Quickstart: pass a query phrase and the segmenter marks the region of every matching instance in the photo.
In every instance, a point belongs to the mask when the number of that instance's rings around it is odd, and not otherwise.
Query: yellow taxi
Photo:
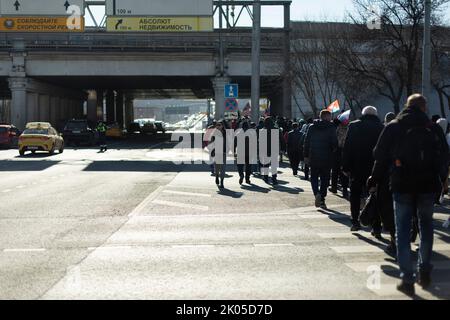
[[[19,152],[22,157],[26,151],[30,151],[34,154],[37,151],[44,151],[48,152],[52,154],[57,150],[62,154],[64,150],[64,141],[61,135],[52,127],[50,123],[44,122],[34,122],[26,124],[26,128],[20,136],[18,144],[19,148]]]
[[[108,126],[106,133],[105,132],[106,137],[113,138],[125,138],[126,134],[126,131],[120,127],[120,125],[116,123],[117,124],[115,124]]]

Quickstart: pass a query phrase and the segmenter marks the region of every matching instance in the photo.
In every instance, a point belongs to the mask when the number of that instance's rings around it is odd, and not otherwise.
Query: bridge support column
[[[98,118],[103,121],[106,121],[105,117],[104,108],[104,91],[102,90],[96,90],[97,94],[97,108],[96,110],[97,114],[97,118]]]
[[[27,107],[27,78],[17,77],[19,78],[9,78],[9,85],[11,92],[12,97],[11,102],[11,120],[12,124],[16,125],[20,130],[24,129],[28,118]]]
[[[134,121],[134,100],[132,97],[128,96],[126,96],[125,99],[125,126],[127,126]]]
[[[50,116],[50,96],[48,95],[40,95],[38,96],[39,102],[39,121],[50,121],[51,117]]]
[[[89,122],[95,123],[98,121],[97,114],[97,93],[95,90],[91,90],[88,92],[87,107],[87,118]]]
[[[225,111],[225,85],[230,83],[230,78],[226,77],[217,77],[212,80],[214,89],[215,97],[215,119],[218,120],[223,119]]]
[[[108,90],[106,93],[106,122],[108,123],[112,123],[116,122],[115,105],[115,98],[114,91],[112,90]]]
[[[59,129],[62,124],[60,120],[67,121],[69,117],[73,116],[71,107],[75,100],[80,106],[86,95],[82,92],[75,91],[53,86],[25,77],[9,77],[9,85],[12,97],[11,102],[11,122],[15,124],[19,129],[23,130],[27,122],[40,121],[48,122],[52,120],[52,125]],[[55,97],[61,97],[61,99],[54,100],[52,105],[51,99]]]
[[[122,92],[120,91],[115,95],[116,115],[116,120],[120,125],[123,129],[124,125],[124,97]]]

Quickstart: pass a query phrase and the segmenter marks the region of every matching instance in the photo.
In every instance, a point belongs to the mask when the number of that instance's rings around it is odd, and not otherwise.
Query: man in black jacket
[[[351,231],[356,231],[360,230],[359,218],[360,210],[361,198],[367,194],[365,186],[374,163],[373,150],[383,129],[383,125],[378,117],[378,113],[375,107],[369,106],[364,108],[360,119],[350,123],[346,139],[344,144],[343,157],[343,170],[349,177],[351,182],[350,187],[350,197],[352,221]],[[381,226],[375,226],[373,235],[379,238],[381,237]]]
[[[304,146],[304,152],[305,162],[309,163],[311,170],[311,183],[315,199],[315,203],[316,207],[321,207],[322,209],[326,209],[325,199],[327,195],[327,189],[329,185],[331,169],[333,164],[333,154],[337,149],[338,144],[335,126],[331,122],[331,113],[327,110],[322,110],[320,114],[320,120],[313,123],[306,134]],[[319,185],[319,178],[320,180],[320,188]]]
[[[431,261],[433,242],[433,213],[436,196],[442,189],[442,180],[447,177],[448,149],[442,130],[432,123],[426,114],[427,106],[427,99],[418,93],[409,97],[405,109],[384,130],[374,151],[375,162],[371,177],[367,181],[368,187],[372,187],[382,181],[384,175],[390,175],[390,187],[393,192],[397,243],[397,258],[401,274],[401,283],[396,287],[400,291],[411,296],[415,294],[414,281],[414,272],[411,260],[410,235],[413,214],[418,214],[420,233],[420,240],[418,266],[418,282],[424,289],[430,285],[432,268]]]
[[[300,152],[301,149],[300,146],[301,135],[298,123],[293,123],[293,130],[288,133],[287,146],[287,150],[290,163],[293,173],[294,176],[297,176],[301,157]]]

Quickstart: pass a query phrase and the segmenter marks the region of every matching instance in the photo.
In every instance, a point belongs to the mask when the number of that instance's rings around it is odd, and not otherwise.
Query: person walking
[[[320,120],[314,122],[308,130],[305,138],[304,147],[304,154],[305,160],[311,167],[311,184],[315,198],[315,206],[323,209],[327,209],[325,200],[327,195],[327,190],[329,185],[331,169],[333,164],[333,153],[337,151],[338,144],[335,126],[331,123],[332,115],[328,110],[322,110],[320,113]]]
[[[105,123],[103,121],[99,121],[97,126],[96,129],[97,133],[98,131],[99,136],[100,152],[104,152],[107,151],[106,136],[107,127]]]
[[[298,175],[298,170],[300,162],[301,155],[300,154],[301,149],[300,147],[300,143],[301,135],[298,123],[293,123],[292,128],[293,126],[293,130],[288,133],[287,142],[287,150],[290,163],[293,173],[294,177]]]
[[[350,123],[346,140],[345,139],[343,154],[343,170],[350,179],[350,195],[352,232],[359,231],[361,227],[359,222],[359,218],[361,206],[361,199],[367,195],[366,184],[367,180],[370,175],[374,163],[373,150],[383,129],[383,125],[378,117],[378,113],[376,108],[372,106],[368,106],[363,109],[361,118]],[[378,223],[374,228],[373,235],[379,239],[381,236],[381,225]]]
[[[257,155],[250,155],[250,143],[249,139],[245,136],[246,132],[251,128],[248,122],[242,122],[242,128],[236,132],[236,144],[235,142],[236,149],[237,161],[237,165],[239,176],[239,184],[242,185],[245,177],[245,182],[248,184],[252,184],[250,179],[252,171],[251,157]]]
[[[337,128],[336,130],[338,142],[338,148],[334,156],[334,164],[332,170],[331,185],[330,192],[336,194],[338,190],[338,180],[341,184],[343,197],[347,199],[348,197],[348,177],[343,173],[342,168],[342,155],[347,134],[348,130],[348,121],[341,121],[336,119]]]
[[[272,144],[272,137],[278,130],[278,135],[280,135],[281,134],[280,129],[275,127],[272,118],[269,116],[264,119],[264,127],[259,131],[258,136],[258,144],[265,134],[267,145],[265,146],[266,150],[262,150],[265,155],[266,159],[261,159],[261,168],[263,179],[266,183],[269,183],[269,167],[272,175],[272,185],[278,185],[277,175],[278,171],[278,165],[272,161],[274,157],[278,158],[279,154],[280,145],[280,140],[279,136],[278,137],[277,141],[274,142],[278,144],[278,147]],[[264,147],[260,145],[259,148]]]
[[[224,121],[218,121],[216,124],[216,128],[214,132],[211,140],[215,145],[215,149],[211,153],[212,157],[214,157],[215,167],[215,183],[220,189],[224,189],[224,182],[226,171],[226,164],[228,148],[226,136],[226,130]]]
[[[309,180],[310,168],[310,166],[304,156],[305,152],[304,151],[304,144],[307,133],[313,122],[313,120],[312,119],[308,119],[301,129],[300,134],[301,132],[300,144],[301,152],[303,159],[303,168],[304,176],[303,180]]]
[[[377,209],[379,217],[382,223],[384,229],[389,232],[390,236],[390,241],[389,245],[385,249],[386,253],[392,256],[396,256],[395,224],[394,217],[394,212],[392,191],[390,190],[389,175],[384,175],[379,182],[376,189],[377,197]],[[391,112],[386,115],[385,118],[384,125],[385,127],[390,123],[396,118],[395,114]]]
[[[397,260],[399,265],[401,282],[397,286],[398,290],[410,296],[415,294],[415,274],[411,257],[411,245],[410,240],[412,217],[417,213],[420,232],[420,240],[417,271],[417,282],[424,288],[428,288],[431,282],[431,273],[433,268],[431,261],[434,234],[433,225],[433,213],[436,194],[441,191],[442,183],[448,172],[448,146],[443,142],[445,137],[439,127],[430,120],[427,115],[427,100],[422,94],[415,94],[408,97],[405,109],[384,130],[374,151],[375,162],[371,177],[367,181],[368,187],[373,187],[381,181],[383,176],[390,175],[391,188],[393,192],[397,250]]]

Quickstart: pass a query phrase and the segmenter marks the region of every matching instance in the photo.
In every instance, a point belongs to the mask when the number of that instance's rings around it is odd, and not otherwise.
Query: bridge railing
[[[0,51],[8,51],[12,49],[15,41],[23,41],[27,51],[39,50],[40,51],[65,51],[63,50],[75,51],[79,50],[86,51],[116,50],[125,51],[159,51],[163,52],[172,51],[184,51],[188,52],[197,51],[201,52],[210,51],[216,51],[219,45],[221,38],[227,51],[238,51],[248,52],[252,45],[252,38],[251,31],[243,30],[242,31],[226,32],[217,32],[185,34],[127,34],[96,32],[86,32],[81,34],[67,33],[55,34],[43,33],[6,33],[0,34]],[[262,36],[261,46],[262,52],[281,52],[283,46],[284,36],[282,31],[275,29],[265,33]]]

